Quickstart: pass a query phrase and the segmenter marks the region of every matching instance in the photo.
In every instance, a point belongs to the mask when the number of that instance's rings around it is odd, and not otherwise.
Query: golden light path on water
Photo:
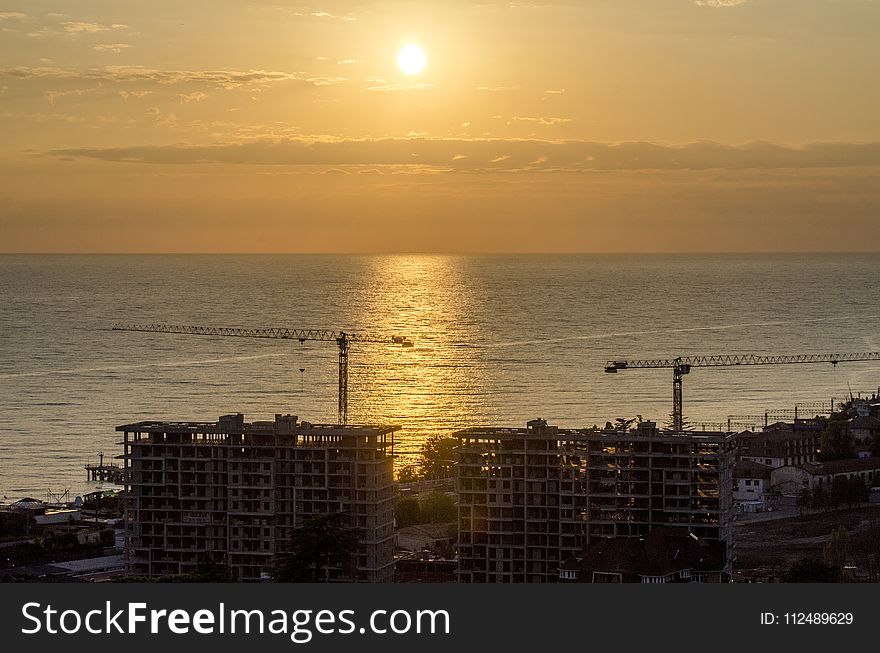
[[[474,296],[472,285],[462,278],[463,271],[454,259],[441,257],[403,256],[377,262],[372,270],[376,283],[371,285],[358,316],[358,322],[381,324],[386,332],[403,334],[415,342],[412,348],[359,347],[353,367],[357,380],[352,396],[355,414],[367,422],[380,419],[406,425],[402,451],[411,453],[427,432],[436,432],[438,421],[443,421],[449,433],[470,424],[467,416],[481,412],[487,390],[486,369],[475,355],[475,348],[461,346],[479,339],[478,324],[470,317],[479,298]],[[408,388],[406,392],[387,392],[393,387]]]

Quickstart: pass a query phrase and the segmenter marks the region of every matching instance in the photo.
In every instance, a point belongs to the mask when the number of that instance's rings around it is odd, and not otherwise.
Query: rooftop
[[[757,462],[746,460],[735,463],[733,470],[734,478],[753,478],[770,479],[772,467]]]
[[[880,420],[872,416],[859,416],[854,418],[849,422],[848,427],[850,429],[880,430]]]
[[[459,437],[527,437],[534,436],[581,440],[614,439],[641,440],[652,440],[684,439],[713,441],[727,439],[733,436],[725,431],[687,431],[680,433],[658,429],[653,422],[643,422],[634,428],[626,430],[614,429],[564,429],[548,424],[542,419],[530,420],[525,427],[513,427],[491,426],[472,427],[456,431],[452,436]]]
[[[866,458],[857,458],[804,464],[803,468],[809,473],[816,476],[829,475],[863,471],[880,469],[880,458],[874,457],[868,457]]]
[[[223,435],[228,434],[259,435],[337,435],[358,436],[383,435],[400,430],[400,425],[365,425],[315,424],[305,421],[298,421],[297,416],[276,414],[274,421],[261,421],[245,422],[243,413],[220,416],[216,422],[187,421],[163,421],[149,420],[117,426],[115,431],[132,433],[183,434],[190,433]]]

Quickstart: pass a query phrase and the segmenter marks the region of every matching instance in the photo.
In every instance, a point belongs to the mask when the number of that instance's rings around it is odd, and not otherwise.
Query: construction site
[[[188,573],[205,561],[229,567],[239,581],[258,581],[268,579],[276,555],[286,551],[295,530],[310,518],[344,512],[360,535],[353,571],[330,566],[324,569],[324,581],[390,582],[393,577],[393,520],[392,463],[394,426],[348,426],[311,424],[291,415],[276,415],[274,421],[245,422],[243,414],[221,416],[216,423],[170,422],[143,422],[117,427],[122,434],[128,493],[126,504],[126,548],[131,574],[157,576]]]
[[[358,535],[354,565],[326,564],[316,572],[319,581],[404,582],[634,582],[713,582],[780,579],[795,550],[813,554],[829,535],[822,533],[841,502],[868,503],[871,488],[880,484],[880,397],[809,403],[756,415],[729,415],[725,421],[695,429],[684,417],[683,380],[695,368],[839,363],[880,360],[878,352],[771,356],[732,355],[608,361],[605,373],[664,369],[672,371],[672,412],[667,429],[640,417],[590,428],[564,429],[535,418],[522,427],[479,426],[449,432],[450,445],[435,463],[444,471],[398,483],[393,436],[402,426],[348,424],[349,355],[351,342],[410,347],[409,338],[327,330],[251,329],[153,324],[113,326],[114,330],[167,334],[330,342],[338,348],[338,422],[315,425],[289,414],[276,414],[273,420],[247,422],[241,412],[222,416],[215,422],[141,421],[120,426],[123,465],[105,461],[102,453],[85,467],[90,480],[124,484],[123,546],[126,575],[168,578],[192,573],[206,562],[228,569],[235,580],[252,582],[272,580],[279,559],[289,553],[297,532],[312,520],[340,514]],[[404,529],[394,510],[405,498],[422,505],[438,496],[449,500],[453,517],[409,522]],[[845,451],[827,451],[826,433],[833,427],[853,446]],[[812,524],[814,540],[799,539],[785,521],[797,518]],[[867,528],[864,516],[848,520],[855,534]],[[761,566],[764,543],[773,562]],[[866,578],[873,563],[864,563],[858,571]]]
[[[731,496],[733,450],[732,436],[719,433],[662,434],[653,422],[643,422],[634,430],[563,430],[536,419],[523,428],[472,428],[455,433],[458,440],[456,474],[459,497],[459,582],[557,582],[560,565],[571,556],[577,556],[601,540],[611,538],[643,538],[657,528],[675,527],[721,545],[723,571],[730,576],[732,511]]]

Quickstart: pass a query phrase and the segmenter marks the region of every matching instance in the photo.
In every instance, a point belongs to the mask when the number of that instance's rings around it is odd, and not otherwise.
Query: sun
[[[409,44],[400,49],[397,56],[397,61],[400,68],[406,75],[414,75],[420,73],[424,68],[426,64],[426,56],[424,50],[415,44]]]

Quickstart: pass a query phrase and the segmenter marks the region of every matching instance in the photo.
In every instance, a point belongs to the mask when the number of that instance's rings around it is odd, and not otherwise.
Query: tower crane
[[[208,336],[297,340],[301,343],[309,341],[336,342],[338,349],[338,418],[340,424],[347,424],[348,394],[348,367],[349,345],[354,342],[392,344],[404,347],[413,347],[412,341],[405,336],[391,336],[316,329],[299,329],[274,327],[258,328],[215,327],[160,324],[137,325],[117,323],[113,325],[112,330],[123,331]]]
[[[683,428],[682,395],[682,384],[683,376],[690,373],[692,367],[716,367],[830,363],[835,366],[841,362],[852,362],[880,360],[880,352],[865,352],[861,353],[808,354],[792,355],[757,355],[753,354],[694,356],[659,359],[629,360],[622,359],[610,361],[605,366],[605,373],[615,373],[629,369],[646,369],[671,368],[673,372],[673,431],[680,432]]]

